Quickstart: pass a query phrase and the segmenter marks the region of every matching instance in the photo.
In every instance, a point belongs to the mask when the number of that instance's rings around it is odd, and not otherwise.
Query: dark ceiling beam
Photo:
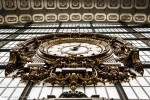
[[[29,94],[33,86],[33,83],[30,81],[29,80],[21,95],[19,98],[19,100],[27,100]]]
[[[121,26],[94,26],[94,28],[150,28],[150,25],[142,24],[136,24],[136,26],[129,26],[121,23]],[[1,29],[22,29],[22,27],[8,26],[0,26]],[[28,29],[49,29],[50,28],[57,29],[58,27],[38,27],[34,26],[36,27],[28,27]],[[77,28],[75,27],[59,27],[61,28]],[[83,28],[92,28],[90,27],[86,26],[88,27],[80,27]],[[33,23],[29,23],[27,24],[31,24]],[[106,23],[101,23],[104,24]],[[91,21],[91,23],[92,23],[92,22]],[[99,24],[99,23],[98,22],[98,24]],[[115,24],[114,23],[114,25],[115,25]]]
[[[131,26],[124,25],[120,26],[95,26],[93,27],[94,29],[97,28],[150,28],[150,25],[145,25],[141,24],[143,25]],[[50,28],[54,29],[58,29],[59,27],[38,27],[34,26],[36,27],[28,27],[28,29],[50,29]],[[0,29],[22,29],[22,27],[8,26],[0,26]],[[61,29],[68,28],[66,29],[75,28],[77,27],[60,27],[60,30]],[[89,26],[85,27],[79,27],[85,29],[90,28],[92,27],[88,27]],[[92,22],[91,21],[91,23],[92,23]]]
[[[115,83],[115,86],[117,90],[121,100],[129,100],[120,82],[116,82],[118,83]]]

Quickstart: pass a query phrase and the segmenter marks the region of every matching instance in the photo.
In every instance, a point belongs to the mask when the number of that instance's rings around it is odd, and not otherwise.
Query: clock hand
[[[77,51],[81,44],[79,44],[79,45],[72,48],[71,50],[76,51]]]

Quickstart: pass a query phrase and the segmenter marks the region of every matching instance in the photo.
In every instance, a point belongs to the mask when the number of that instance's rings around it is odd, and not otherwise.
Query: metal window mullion
[[[96,85],[94,84],[95,95],[98,95],[96,89]]]
[[[104,85],[105,90],[108,98],[108,100],[110,99],[109,94],[107,90],[106,85]]]
[[[37,99],[40,99],[40,96],[42,92],[44,85],[43,87],[43,84],[41,88]]]
[[[54,87],[54,85],[52,85],[52,89],[51,90],[50,95],[52,95]]]

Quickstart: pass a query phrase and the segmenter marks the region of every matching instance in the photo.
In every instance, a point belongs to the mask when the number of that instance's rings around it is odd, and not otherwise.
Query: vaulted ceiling
[[[150,8],[149,0],[0,0],[0,25],[8,24],[25,23],[34,22],[32,23],[47,22],[67,22],[69,21],[74,22],[83,21],[112,22],[122,22],[135,23],[133,22],[140,23],[149,23],[150,21],[150,12],[149,8]]]

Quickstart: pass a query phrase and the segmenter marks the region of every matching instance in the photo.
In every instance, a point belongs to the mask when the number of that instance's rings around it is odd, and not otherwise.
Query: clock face
[[[104,48],[103,46],[93,45],[95,44],[83,43],[77,42],[73,42],[71,43],[63,43],[52,46],[48,48],[48,52],[50,55],[63,56],[61,57],[67,56],[74,55],[78,57],[82,56],[86,57],[94,55],[97,55],[101,53],[103,48]]]
[[[112,51],[109,46],[108,43],[102,40],[91,39],[87,38],[64,38],[60,39],[57,39],[49,41],[45,41],[45,42],[41,44],[37,52],[37,56],[40,58],[45,59],[46,62],[51,59],[68,59],[72,60],[76,58],[80,59],[81,60],[88,58],[89,59],[100,59],[102,61],[107,59],[111,57],[112,55]]]

